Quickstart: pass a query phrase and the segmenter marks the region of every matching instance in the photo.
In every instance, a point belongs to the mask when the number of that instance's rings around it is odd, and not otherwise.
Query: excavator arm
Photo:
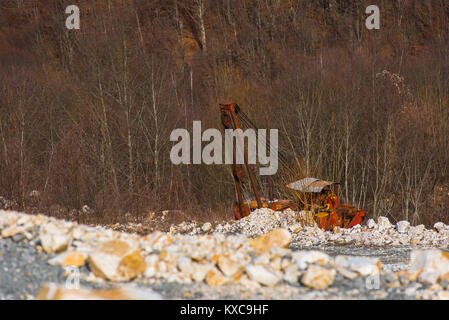
[[[331,230],[336,227],[350,228],[358,224],[362,223],[366,212],[348,204],[340,204],[339,197],[339,183],[312,178],[305,178],[292,183],[286,186],[294,191],[300,201],[299,208],[306,211],[311,212],[315,221],[319,227],[325,230]],[[268,181],[270,192],[270,196],[268,200],[261,197],[259,191],[254,174],[251,167],[248,163],[248,151],[244,143],[244,137],[240,130],[238,133],[239,144],[233,144],[233,154],[232,173],[237,197],[237,201],[234,205],[234,215],[237,220],[242,218],[250,214],[251,210],[258,208],[267,207],[276,211],[283,210],[287,208],[295,208],[295,203],[291,200],[281,200],[273,199],[273,194],[272,189],[273,183],[270,178]],[[230,101],[219,103],[222,122],[224,129],[241,129],[239,120],[255,129],[257,129],[235,102]],[[243,184],[247,174],[255,200],[245,200],[243,194]],[[236,164],[236,151],[237,145],[243,147],[244,165]],[[331,189],[332,185],[337,187],[336,193]],[[283,163],[287,166],[284,158]]]

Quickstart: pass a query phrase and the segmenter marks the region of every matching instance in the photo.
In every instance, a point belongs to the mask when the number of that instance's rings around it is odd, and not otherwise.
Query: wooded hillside
[[[176,209],[199,219],[232,218],[231,205],[235,198],[230,166],[186,165],[174,166],[170,161],[170,132],[176,128],[192,129],[192,120],[201,120],[204,128],[221,128],[218,101],[233,98],[260,128],[279,128],[280,151],[289,170],[280,168],[275,178],[277,196],[293,198],[282,186],[287,182],[310,176],[342,182],[342,200],[368,210],[370,216],[384,215],[395,221],[406,219],[414,223],[449,222],[449,0],[378,0],[374,1],[324,0],[160,0],[84,0],[1,0],[0,5],[0,196],[16,200],[19,210],[33,206],[44,212],[57,205],[67,211],[87,205],[95,210],[98,222],[115,221],[128,212],[136,216],[157,210]],[[82,12],[80,30],[67,30],[65,7],[77,4]],[[381,30],[366,30],[366,7],[372,4],[380,6]],[[42,194],[37,200],[29,196],[34,189]],[[261,178],[262,194],[266,192],[266,182]]]

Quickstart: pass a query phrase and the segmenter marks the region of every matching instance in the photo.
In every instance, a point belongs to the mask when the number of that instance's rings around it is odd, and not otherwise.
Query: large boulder
[[[440,280],[444,279],[448,276],[449,272],[449,252],[437,249],[430,249],[426,250],[416,250],[412,251],[411,256],[411,262],[410,273],[415,275],[419,277],[417,280],[425,284],[433,284]]]
[[[146,271],[146,264],[144,259],[139,250],[131,246],[128,242],[119,240],[111,240],[101,244],[92,252],[88,255],[88,262],[91,269],[96,276],[113,281],[127,281]]]
[[[62,253],[49,260],[48,263],[51,265],[59,265],[63,267],[67,267],[69,266],[76,267],[80,267],[84,265],[86,261],[87,255],[87,254],[83,252],[71,251],[66,251]]]
[[[260,253],[268,252],[273,248],[278,247],[287,248],[292,240],[292,236],[288,230],[284,228],[279,228],[273,230],[268,233],[255,238],[250,240],[250,244],[253,249]]]
[[[220,256],[218,260],[218,264],[219,268],[223,273],[225,276],[230,277],[237,273],[238,272],[243,268],[242,264],[237,262],[230,258],[228,258],[224,256]]]
[[[251,280],[258,282],[263,285],[268,286],[274,285],[279,282],[281,278],[277,276],[274,272],[272,272],[266,267],[262,265],[256,265],[250,264],[246,266],[245,270]]]
[[[206,282],[211,286],[219,286],[224,284],[228,282],[228,279],[218,270],[214,267],[207,272],[206,277]]]
[[[410,223],[407,221],[399,221],[397,224],[397,231],[400,233],[406,233],[410,227]]]
[[[295,264],[301,269],[304,270],[307,268],[308,264],[312,264],[314,263],[322,265],[328,264],[330,260],[330,256],[325,253],[320,251],[314,250],[306,250],[302,251],[297,251],[292,253],[292,259]]]
[[[71,238],[71,229],[52,223],[47,224],[42,226],[40,232],[39,236],[42,247],[46,253],[57,253],[62,252],[66,250],[70,244]]]
[[[301,282],[306,286],[313,289],[321,290],[326,288],[333,283],[336,272],[334,269],[328,269],[318,266],[314,265],[310,265],[309,267],[302,277]]]
[[[380,231],[386,230],[393,227],[388,218],[383,216],[379,216],[377,222],[377,227],[378,227]]]
[[[335,264],[340,267],[349,269],[357,273],[362,276],[370,276],[375,275],[380,273],[381,269],[381,263],[380,259],[376,258],[365,257],[351,256],[337,256],[335,259]]]

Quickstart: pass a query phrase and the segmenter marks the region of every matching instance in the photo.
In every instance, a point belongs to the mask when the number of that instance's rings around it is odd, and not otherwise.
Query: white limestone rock
[[[336,273],[335,269],[327,269],[319,266],[311,265],[303,275],[301,279],[302,283],[306,286],[313,289],[322,290],[326,288],[332,284]]]
[[[371,229],[375,228],[376,224],[376,223],[373,219],[369,219],[367,222],[367,227]]]
[[[379,273],[381,269],[381,261],[377,258],[371,258],[355,256],[340,256],[335,257],[335,263],[336,265],[344,268],[348,268],[362,276],[367,276],[374,275]]]
[[[382,231],[386,230],[393,227],[392,226],[392,225],[387,217],[381,216],[379,216],[377,222],[377,226],[380,231]]]
[[[400,233],[406,233],[410,227],[410,223],[407,221],[399,221],[397,224],[397,231]]]
[[[269,286],[274,285],[280,281],[281,279],[273,272],[272,272],[262,265],[256,265],[250,264],[246,266],[245,270],[251,280],[256,281],[266,286]]]

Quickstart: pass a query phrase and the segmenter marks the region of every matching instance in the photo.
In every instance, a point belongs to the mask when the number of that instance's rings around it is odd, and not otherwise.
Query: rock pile
[[[325,232],[315,227],[300,225],[296,216],[263,209],[236,223],[214,228],[208,225],[201,230],[203,234],[185,234],[156,232],[143,236],[115,231],[98,226],[92,227],[39,215],[35,216],[9,211],[0,211],[0,238],[11,238],[15,241],[27,241],[49,255],[49,263],[53,265],[82,267],[86,265],[91,272],[84,280],[94,282],[112,281],[117,282],[128,282],[134,279],[149,284],[162,280],[187,284],[199,282],[213,286],[236,285],[251,289],[276,286],[282,283],[294,286],[302,286],[315,290],[323,290],[331,286],[338,277],[350,280],[359,279],[366,282],[373,277],[386,277],[390,286],[404,287],[411,292],[423,298],[443,298],[447,296],[447,284],[449,280],[449,253],[438,249],[413,251],[411,269],[395,273],[385,272],[378,258],[343,256],[332,257],[321,251],[309,250],[291,250],[293,240],[303,244],[326,243],[349,243],[353,241],[361,244],[380,245],[395,245],[415,243],[440,245],[448,243],[449,226],[439,223],[434,225],[436,230],[427,230],[420,226],[410,227],[403,223],[395,226],[382,216],[377,222],[369,221],[367,227],[358,227],[348,230],[338,228],[332,232]],[[75,297],[77,293],[45,287],[39,296],[47,298]],[[410,282],[424,287],[420,291],[418,287],[412,292]]]
[[[391,223],[387,217],[378,217],[377,222],[370,218],[365,225],[347,229],[337,227],[332,231],[324,231],[316,226],[309,211],[295,212],[289,209],[282,212],[277,212],[265,208],[254,210],[252,214],[238,221],[221,224],[217,224],[214,228],[207,223],[207,232],[199,225],[193,222],[180,224],[171,228],[171,234],[179,233],[193,235],[208,233],[213,234],[218,233],[227,235],[242,234],[248,237],[256,237],[278,228],[284,228],[289,230],[293,236],[292,242],[298,247],[304,247],[326,245],[344,245],[351,244],[359,246],[400,246],[439,247],[444,248],[449,246],[449,225],[440,222],[436,223],[433,229],[426,229],[424,225],[413,226],[407,221],[400,221],[395,225]]]
[[[266,208],[258,209],[254,211],[248,216],[235,222],[222,225],[220,224],[216,226],[214,232],[220,233],[243,234],[249,237],[259,236],[277,228],[287,228],[291,231],[295,232],[296,231],[302,230],[303,226],[312,223],[312,227],[314,222],[309,219],[308,221],[305,216],[306,212],[296,212],[289,209],[282,212],[277,212]]]

